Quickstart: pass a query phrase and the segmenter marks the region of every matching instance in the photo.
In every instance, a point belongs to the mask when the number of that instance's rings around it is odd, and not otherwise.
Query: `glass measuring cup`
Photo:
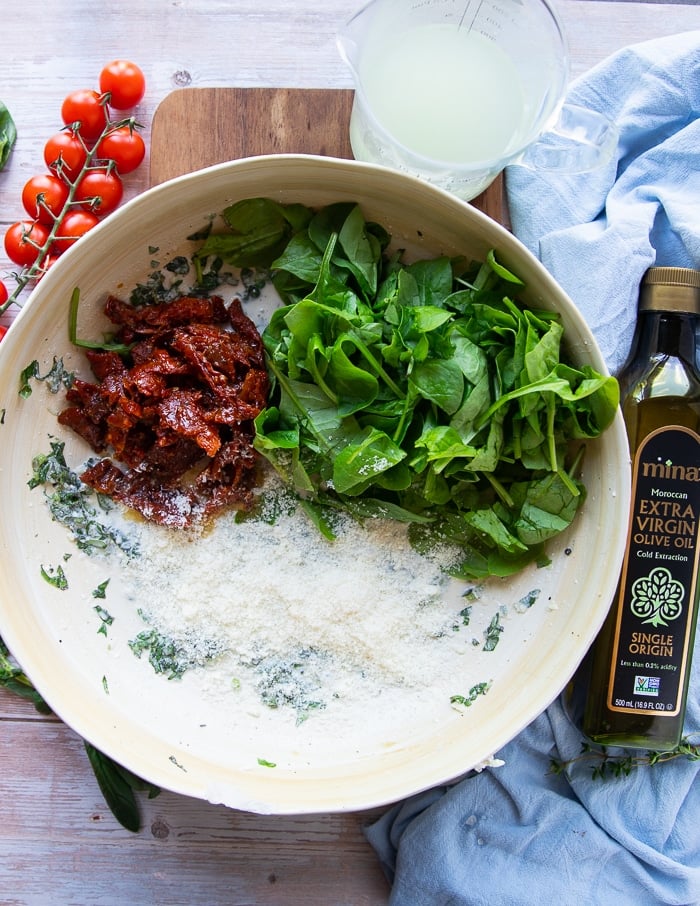
[[[568,77],[568,53],[561,24],[546,0],[372,0],[347,22],[338,35],[339,51],[353,73],[356,88],[350,124],[350,142],[356,159],[393,167],[425,179],[468,201],[484,190],[507,165],[517,161],[526,166],[581,172],[601,165],[613,151],[618,136],[613,125],[598,113],[563,103]],[[543,149],[533,146],[544,135]]]

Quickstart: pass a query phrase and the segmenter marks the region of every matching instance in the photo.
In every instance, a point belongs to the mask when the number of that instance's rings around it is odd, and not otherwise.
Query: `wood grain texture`
[[[362,835],[362,827],[382,810],[351,814],[300,816],[259,816],[165,792],[150,801],[144,793],[138,795],[143,827],[138,835],[127,832],[116,822],[106,806],[89,767],[81,738],[56,719],[36,719],[32,706],[17,706],[18,699],[0,690],[0,835],[3,857],[0,861],[0,903],[4,906],[122,906],[142,904],[260,906],[291,904],[302,906],[384,906],[389,888],[377,861]]]
[[[152,185],[208,165],[260,154],[299,153],[352,158],[347,129],[353,97],[352,90],[265,88],[193,88],[176,90],[164,99],[155,112],[152,125],[150,179]]]
[[[353,155],[349,140],[349,123],[354,92],[348,89],[231,88],[181,88],[168,95],[155,110],[151,129],[150,182],[155,185],[201,167],[260,154],[301,153],[352,159]],[[502,224],[507,222],[502,179],[500,175],[472,204]]]

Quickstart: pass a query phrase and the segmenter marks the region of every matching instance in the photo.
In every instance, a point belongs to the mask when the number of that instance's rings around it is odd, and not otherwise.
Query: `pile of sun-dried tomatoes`
[[[80,478],[86,485],[140,512],[147,520],[174,527],[188,527],[200,523],[226,505],[249,507],[256,478],[257,454],[253,447],[254,420],[266,404],[269,384],[261,336],[236,299],[227,307],[219,296],[205,298],[186,296],[170,302],[137,308],[112,296],[105,303],[105,313],[118,328],[114,341],[131,347],[126,357],[113,351],[87,351],[87,356],[96,379],[94,383],[76,379],[66,396],[70,405],[59,414],[59,422],[80,434],[96,453],[109,453],[89,466]]]

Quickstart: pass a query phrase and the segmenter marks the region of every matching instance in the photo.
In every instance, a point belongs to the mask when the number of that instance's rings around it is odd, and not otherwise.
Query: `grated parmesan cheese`
[[[223,663],[238,684],[253,685],[263,703],[271,707],[291,706],[301,721],[313,710],[329,708],[334,701],[375,694],[378,687],[418,688],[433,685],[449,649],[464,653],[472,644],[471,635],[459,632],[464,607],[463,588],[445,573],[459,553],[449,547],[426,556],[409,547],[406,526],[391,520],[371,520],[362,525],[340,514],[335,524],[336,540],[328,542],[305,516],[288,504],[280,490],[269,485],[264,490],[266,505],[259,516],[239,521],[234,513],[221,514],[205,533],[178,532],[152,525],[142,527],[138,542],[140,555],[122,565],[127,596],[136,603],[151,630],[176,641],[184,657],[201,664],[203,651],[215,652],[207,670],[217,671],[217,654],[226,653]]]
[[[446,546],[429,554],[417,552],[408,541],[406,526],[392,520],[371,519],[362,524],[339,512],[333,526],[337,539],[328,541],[282,487],[271,469],[259,493],[260,505],[254,516],[238,517],[235,512],[224,512],[205,531],[177,531],[153,524],[132,525],[139,555],[120,561],[120,585],[128,603],[145,621],[144,637],[162,639],[164,667],[156,671],[184,681],[190,689],[188,700],[213,703],[225,721],[240,715],[255,732],[248,744],[254,746],[263,738],[276,745],[284,737],[319,756],[340,739],[355,741],[360,727],[367,745],[392,745],[412,727],[448,720],[456,699],[489,688],[496,664],[506,656],[500,636],[510,613],[533,613],[511,583],[494,580],[473,588],[447,575],[462,552]],[[284,729],[304,724],[294,742]],[[540,591],[534,588],[526,602],[533,604]],[[498,625],[498,654],[494,654],[496,621]],[[141,657],[145,648],[132,645],[133,652]],[[522,645],[524,636],[505,643]]]

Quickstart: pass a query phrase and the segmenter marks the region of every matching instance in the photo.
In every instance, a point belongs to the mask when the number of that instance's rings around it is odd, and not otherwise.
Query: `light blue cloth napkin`
[[[533,171],[516,165],[507,169],[506,184],[513,231],[555,277],[587,319],[612,372],[617,372],[627,356],[634,326],[639,285],[646,268],[655,265],[700,267],[700,30],[635,44],[618,52],[572,84],[566,101],[603,113],[620,128],[617,155],[600,172],[571,175]]]
[[[473,774],[453,785],[430,790],[395,805],[365,831],[392,882],[390,906],[700,906],[700,763],[684,758],[634,770],[627,776],[592,779],[590,763],[578,761],[566,775],[550,773],[550,757],[565,761],[580,756],[583,738],[558,700],[497,755],[505,764]],[[627,356],[633,329],[639,285],[645,269],[655,264],[700,267],[700,37],[700,31],[634,45],[612,56],[571,85],[568,100],[608,115],[621,129],[617,158],[592,177],[536,173],[516,166],[507,172],[507,192],[514,230],[571,295],[591,326],[612,371],[617,371]],[[698,633],[685,728],[700,743],[700,637]]]

